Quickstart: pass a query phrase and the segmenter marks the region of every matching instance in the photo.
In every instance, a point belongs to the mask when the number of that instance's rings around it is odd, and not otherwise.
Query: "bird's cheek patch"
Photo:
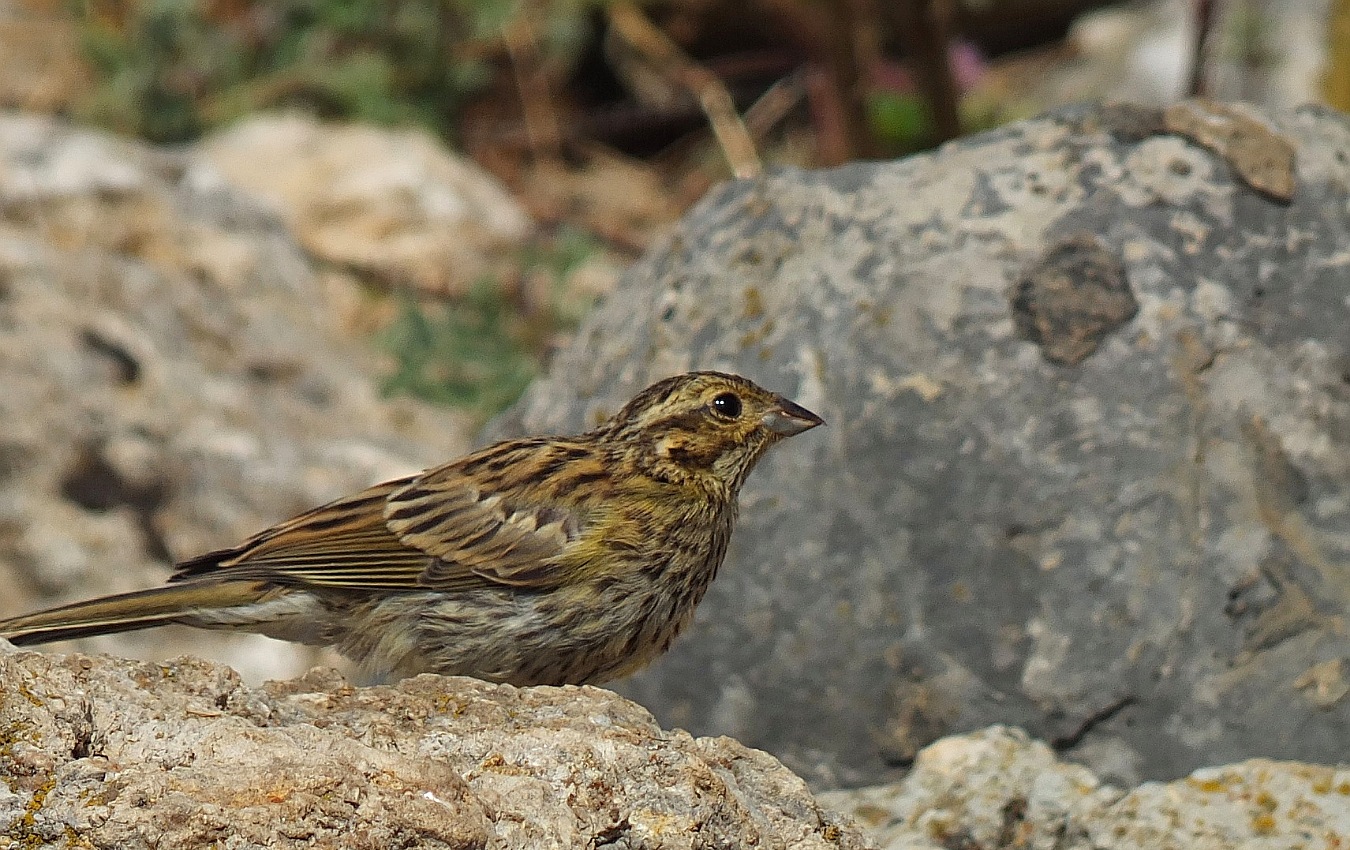
[[[656,450],[659,456],[685,468],[707,468],[716,458],[716,452],[709,452],[708,447],[690,439],[685,435],[672,435],[661,438],[657,443]]]
[[[662,438],[657,442],[656,449],[658,456],[672,460],[680,461],[687,451],[687,444],[683,436],[667,436]]]

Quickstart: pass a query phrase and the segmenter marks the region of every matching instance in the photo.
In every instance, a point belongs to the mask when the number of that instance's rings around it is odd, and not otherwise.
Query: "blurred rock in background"
[[[226,183],[255,198],[277,214],[304,247],[320,264],[347,270],[390,289],[445,296],[463,296],[479,279],[504,277],[528,237],[532,222],[500,183],[420,130],[392,131],[363,125],[327,125],[299,114],[254,116],[204,139],[193,152],[218,172]]]
[[[1197,35],[1197,10],[1206,3],[1195,0],[1158,0],[1154,2],[1114,3],[1076,17],[1062,44],[1031,49],[992,63],[987,91],[1035,110],[1079,102],[1109,99],[1164,105],[1188,94]],[[1328,0],[1295,0],[1279,3],[1242,0],[1216,0],[1203,54],[1202,81],[1208,96],[1224,100],[1241,100],[1272,108],[1319,100],[1326,62]]]
[[[166,579],[171,561],[232,543],[303,509],[362,487],[465,452],[472,421],[468,416],[410,401],[382,399],[377,389],[387,368],[365,343],[342,330],[344,311],[359,311],[367,296],[346,277],[319,274],[280,218],[237,190],[198,152],[174,154],[38,116],[0,115],[0,422],[0,583],[7,587],[0,614],[11,615],[42,605],[153,585]],[[317,660],[313,652],[261,638],[165,630],[85,641],[84,647],[155,659],[193,652],[228,662],[250,678],[296,675]]]

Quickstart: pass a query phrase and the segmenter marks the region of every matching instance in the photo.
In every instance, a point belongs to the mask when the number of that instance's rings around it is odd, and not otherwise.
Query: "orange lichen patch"
[[[1268,813],[1263,813],[1256,816],[1252,819],[1252,828],[1255,833],[1262,835],[1267,835],[1273,833],[1276,827],[1276,821],[1274,816]]]
[[[1217,793],[1229,790],[1228,783],[1220,778],[1210,778],[1204,779],[1188,778],[1187,783],[1201,791],[1208,793]]]

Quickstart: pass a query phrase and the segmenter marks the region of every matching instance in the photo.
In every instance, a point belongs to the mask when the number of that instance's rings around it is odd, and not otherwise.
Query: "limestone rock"
[[[190,658],[162,663],[11,652],[0,656],[0,789],[0,836],[24,847],[89,846],[123,848],[390,848],[666,848],[761,847],[770,850],[860,850],[871,845],[853,823],[817,805],[803,782],[771,757],[724,738],[702,739],[660,729],[645,710],[607,691],[590,688],[511,688],[470,679],[423,676],[389,687],[355,689],[330,670],[317,670],[302,679],[250,688],[230,669]]]
[[[727,734],[771,752],[821,786],[878,782],[939,736],[1001,722],[1022,726],[1115,781],[1177,777],[1201,766],[1255,757],[1350,761],[1350,638],[1343,624],[1350,605],[1350,252],[1350,126],[1342,115],[1310,108],[1251,119],[1270,128],[1214,149],[1167,131],[1160,111],[1080,108],[1009,126],[901,162],[856,164],[824,172],[785,171],[723,187],[694,210],[664,246],[644,259],[494,433],[563,431],[591,424],[649,381],[689,367],[736,370],[801,401],[830,424],[773,452],[748,483],[727,563],[688,633],[661,662],[623,687],[662,720],[704,734]],[[1270,143],[1293,155],[1295,181],[1287,199],[1252,189],[1228,159]]]
[[[368,345],[345,337],[328,309],[339,294],[319,275],[281,222],[187,157],[34,116],[2,115],[0,121],[0,442],[0,615],[14,615],[45,604],[160,584],[171,561],[228,545],[302,510],[369,484],[453,457],[466,449],[468,422],[450,412],[378,397],[381,367]],[[194,651],[230,662],[251,677],[295,675],[315,661],[309,651],[255,637],[164,630],[91,641],[85,645],[154,658]]]
[[[821,801],[857,816],[886,850],[937,850],[954,847],[1016,847],[1031,850],[1153,850],[1167,846],[1179,850],[1285,850],[1289,848],[1336,848],[1350,832],[1350,769],[1257,759],[1225,766],[1205,768],[1177,781],[1145,783],[1127,792],[1101,783],[1087,768],[1058,761],[1049,747],[1016,729],[993,727],[971,734],[943,739],[922,751],[906,780],[891,785],[821,794]]]
[[[526,214],[497,180],[470,161],[450,152],[423,130],[389,130],[365,125],[327,125],[302,115],[266,115],[249,118],[200,142],[196,153],[234,187],[258,197],[290,226],[303,246],[324,262],[374,277],[385,284],[440,293],[460,293],[516,255],[531,226]]]

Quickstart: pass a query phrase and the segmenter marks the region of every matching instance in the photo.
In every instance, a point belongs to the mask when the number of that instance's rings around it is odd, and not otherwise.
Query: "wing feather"
[[[448,590],[492,585],[551,586],[566,580],[558,565],[568,545],[580,535],[584,517],[554,504],[535,503],[514,495],[510,502],[491,485],[507,490],[498,477],[483,473],[484,468],[512,469],[513,452],[539,452],[538,442],[497,445],[460,461],[379,485],[301,514],[259,534],[235,548],[216,551],[179,564],[172,580],[182,581],[227,571],[236,578],[254,577],[279,583],[328,587],[333,589]]]
[[[412,479],[406,478],[381,484],[298,515],[259,534],[235,548],[215,551],[180,564],[171,580],[182,581],[224,571],[237,578],[253,577],[281,583],[355,589],[415,587],[434,559],[426,553],[404,545],[384,524],[383,513],[389,494]]]
[[[516,586],[552,586],[568,579],[562,564],[567,548],[580,537],[587,518],[582,511],[542,499],[543,489],[518,486],[523,475],[556,462],[554,455],[569,452],[568,448],[544,445],[535,440],[492,447],[459,463],[426,472],[390,495],[385,514],[388,527],[404,543],[435,556],[437,560],[425,579],[431,585],[454,579],[460,569],[494,583]]]

